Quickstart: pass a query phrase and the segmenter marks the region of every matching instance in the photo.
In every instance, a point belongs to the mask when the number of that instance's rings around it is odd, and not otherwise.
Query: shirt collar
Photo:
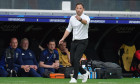
[[[9,49],[13,49],[10,45],[9,48]],[[16,49],[18,48],[14,49],[14,50],[18,50]]]
[[[83,12],[80,17],[81,17],[85,14]]]
[[[80,15],[83,16],[85,14],[83,13]]]
[[[47,48],[48,53],[51,54],[53,53],[50,53],[49,49]],[[54,54],[54,49],[53,52]]]

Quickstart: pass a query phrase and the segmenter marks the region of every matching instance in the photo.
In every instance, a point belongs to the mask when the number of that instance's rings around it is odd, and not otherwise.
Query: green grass
[[[0,84],[68,84],[70,79],[56,79],[44,78],[30,77],[0,77]],[[140,84],[140,78],[124,78],[122,79],[88,79],[87,83],[83,83],[86,84]],[[78,79],[78,83],[76,84],[82,84],[81,80],[82,81],[83,80]]]

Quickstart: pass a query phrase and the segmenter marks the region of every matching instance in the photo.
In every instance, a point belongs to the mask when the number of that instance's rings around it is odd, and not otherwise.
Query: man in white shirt
[[[83,74],[83,78],[82,82],[84,83],[87,82],[88,77],[89,73],[89,72],[84,70],[80,65],[80,60],[88,44],[88,31],[90,19],[89,16],[88,16],[83,13],[84,9],[84,5],[81,3],[77,3],[76,6],[75,11],[76,9],[76,15],[71,16],[68,27],[65,32],[62,38],[59,42],[59,44],[62,44],[66,38],[70,33],[73,29],[73,37],[71,45],[70,55],[70,59],[71,63],[74,68],[74,74],[69,83],[77,83],[78,72],[81,72],[79,73]]]

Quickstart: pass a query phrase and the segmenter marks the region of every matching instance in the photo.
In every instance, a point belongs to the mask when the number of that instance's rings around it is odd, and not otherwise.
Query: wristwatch
[[[79,21],[81,22],[82,21],[82,17]]]

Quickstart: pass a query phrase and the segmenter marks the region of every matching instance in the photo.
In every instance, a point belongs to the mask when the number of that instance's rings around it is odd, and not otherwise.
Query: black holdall
[[[104,65],[106,68],[105,69],[105,73],[104,78],[122,78],[122,69],[119,65],[115,64],[117,63],[105,62]]]
[[[73,74],[73,69],[74,71],[73,67],[61,67],[60,69],[59,67],[58,73],[63,73],[65,76],[65,78],[70,78],[70,74]]]
[[[96,72],[96,78],[99,79],[105,79],[118,78],[122,78],[122,69],[118,64],[110,62],[106,62],[98,61],[95,60],[93,61],[88,62],[88,64],[92,64],[91,65],[93,72]]]
[[[122,71],[121,73],[122,69],[120,68],[113,68],[115,69],[111,68],[109,68],[105,69],[104,79],[105,77],[105,79],[118,78],[122,78]]]

